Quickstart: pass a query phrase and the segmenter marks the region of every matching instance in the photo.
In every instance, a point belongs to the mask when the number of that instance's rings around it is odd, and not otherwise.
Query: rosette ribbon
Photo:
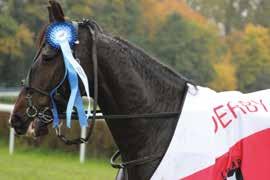
[[[56,49],[60,48],[62,53],[65,67],[65,72],[63,80],[58,84],[58,86],[53,89],[50,94],[51,98],[52,105],[53,121],[53,126],[58,128],[59,124],[59,118],[58,113],[57,106],[54,100],[54,96],[57,90],[61,85],[64,81],[67,76],[71,92],[67,106],[66,111],[66,122],[68,128],[72,127],[71,126],[71,118],[74,106],[75,107],[79,118],[79,122],[81,127],[88,127],[88,119],[91,114],[90,107],[90,96],[88,79],[83,69],[79,63],[74,58],[72,53],[71,46],[73,46],[77,40],[77,32],[75,28],[71,23],[63,22],[58,22],[49,26],[46,35],[47,42],[54,48]],[[87,115],[84,110],[82,98],[79,87],[79,77],[83,84],[86,94],[88,102]]]

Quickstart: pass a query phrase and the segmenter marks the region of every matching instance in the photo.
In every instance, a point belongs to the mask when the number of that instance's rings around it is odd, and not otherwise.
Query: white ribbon
[[[70,63],[73,67],[75,71],[76,71],[83,83],[87,98],[88,102],[87,113],[87,119],[91,114],[91,107],[90,98],[89,85],[87,76],[85,72],[81,66],[74,58],[68,41],[67,36],[65,31],[59,31],[61,32],[57,33],[56,38],[57,38],[61,48],[62,52],[66,52],[62,54],[64,55],[66,59],[68,59]]]

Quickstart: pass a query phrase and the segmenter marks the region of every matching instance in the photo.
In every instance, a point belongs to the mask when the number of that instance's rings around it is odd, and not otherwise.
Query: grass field
[[[0,96],[0,103],[5,104],[14,104],[16,100],[17,97],[2,96]]]
[[[56,152],[51,152],[47,150],[35,149],[28,150],[24,149],[20,149],[16,147],[15,152],[12,156],[8,155],[8,151],[7,146],[0,145],[0,180],[113,180],[115,176],[116,172],[113,168],[111,168],[108,161],[102,160],[88,159],[84,164],[80,164],[78,159],[78,155],[70,153]]]

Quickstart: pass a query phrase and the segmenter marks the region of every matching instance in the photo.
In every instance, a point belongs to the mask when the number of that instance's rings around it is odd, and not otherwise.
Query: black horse
[[[92,97],[94,93],[93,58],[93,52],[92,47],[95,42],[98,67],[97,75],[99,80],[97,84],[98,88],[98,103],[104,115],[119,114],[131,115],[138,114],[147,114],[165,112],[181,112],[182,105],[184,100],[187,89],[187,80],[168,67],[162,64],[156,59],[146,54],[143,50],[120,38],[105,34],[96,23],[88,21],[86,24],[90,25],[95,32],[95,38],[91,37],[88,26],[83,25],[79,25],[78,31],[79,37],[78,36],[79,43],[74,49],[75,56],[80,59],[81,64],[87,74],[89,81],[92,82],[90,92]],[[143,163],[131,164],[126,166],[124,176],[130,180],[145,180],[150,179],[165,153],[172,138],[180,114],[168,117],[149,117],[118,119],[106,119],[107,123],[115,141],[121,153],[122,161],[127,162],[148,157],[155,157],[146,159]],[[28,77],[26,85],[21,91],[16,103],[11,120],[11,125],[14,127],[17,134],[25,134],[31,122],[38,122],[42,117],[33,116],[29,117],[30,111],[45,112],[50,105],[50,99],[47,95],[62,79],[64,72],[64,67],[61,52],[53,49],[44,41],[44,33],[41,37],[40,49],[31,67],[31,73]],[[58,21],[65,21],[64,14],[60,5],[54,1],[50,1],[49,11],[50,23]],[[47,126],[39,127],[38,123],[35,127],[36,131],[36,135],[42,135],[47,133]],[[67,81],[61,88],[63,99],[67,99],[68,91]],[[37,108],[29,110],[29,106]]]

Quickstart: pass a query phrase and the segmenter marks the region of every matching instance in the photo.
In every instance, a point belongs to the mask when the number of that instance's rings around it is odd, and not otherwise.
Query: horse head
[[[18,97],[12,114],[10,120],[11,127],[14,127],[16,134],[21,135],[25,134],[27,132],[35,136],[47,135],[48,129],[47,125],[52,122],[52,111],[51,113],[52,105],[51,98],[56,98],[57,107],[59,111],[64,111],[64,107],[66,106],[70,91],[68,87],[68,81],[64,78],[65,74],[65,67],[63,59],[63,55],[59,49],[55,49],[46,41],[45,34],[49,26],[54,23],[67,21],[65,18],[63,11],[59,3],[53,0],[50,0],[48,5],[49,19],[49,23],[41,32],[38,50],[28,73]],[[91,63],[84,63],[89,62],[90,52],[87,47],[91,45],[91,39],[89,38],[89,34],[85,28],[80,28],[78,34],[78,40],[76,44],[73,48],[73,54],[80,60],[80,64],[91,73]],[[59,88],[53,97],[51,93],[58,85]],[[90,77],[87,78],[91,81]]]

